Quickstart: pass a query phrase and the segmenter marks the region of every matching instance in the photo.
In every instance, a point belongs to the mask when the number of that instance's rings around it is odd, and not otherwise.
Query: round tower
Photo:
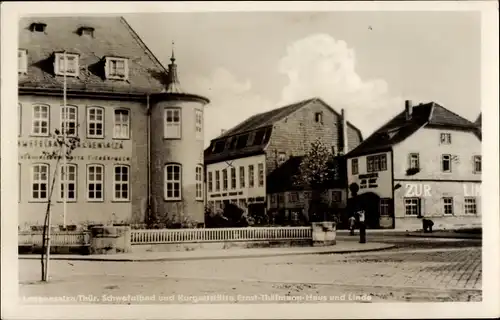
[[[205,195],[203,155],[204,147],[204,106],[210,102],[207,98],[197,95],[183,92],[177,74],[177,68],[173,48],[172,50],[171,62],[168,67],[167,83],[164,91],[151,96],[151,186],[152,210],[155,216],[162,222],[171,225],[184,225],[188,222],[204,223],[204,200]]]

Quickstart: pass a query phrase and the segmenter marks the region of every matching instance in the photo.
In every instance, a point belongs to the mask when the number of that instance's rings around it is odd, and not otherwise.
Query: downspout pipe
[[[151,198],[151,117],[150,96],[149,92],[146,96],[146,101],[147,123],[147,215],[152,215]]]

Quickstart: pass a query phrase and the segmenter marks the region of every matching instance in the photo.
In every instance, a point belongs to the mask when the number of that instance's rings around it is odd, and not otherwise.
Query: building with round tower
[[[18,189],[19,215],[19,227],[23,229],[43,225],[47,206],[50,200],[52,224],[65,226],[113,223],[142,224],[154,215],[156,222],[176,224],[188,221],[204,223],[203,148],[203,108],[209,101],[204,97],[183,92],[180,86],[173,51],[170,65],[166,69],[123,17],[32,17],[21,19],[19,27],[18,77],[18,184],[11,187]],[[68,129],[68,136],[77,137],[79,141],[71,159],[60,163],[46,154],[58,150],[54,134],[63,127]]]
[[[151,194],[153,212],[160,221],[176,224],[194,223],[199,224],[204,222],[204,169],[203,161],[204,139],[204,106],[209,102],[207,98],[197,95],[184,92],[181,87],[177,73],[177,67],[173,50],[168,69],[167,86],[163,93],[152,95],[151,124],[151,144],[152,186]]]

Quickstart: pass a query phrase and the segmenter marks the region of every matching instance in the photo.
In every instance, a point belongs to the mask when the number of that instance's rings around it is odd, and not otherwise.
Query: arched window
[[[104,196],[103,194],[104,190],[104,167],[101,165],[93,164],[87,166],[87,197],[88,201],[104,201]]]
[[[129,201],[130,197],[129,196],[129,189],[130,173],[129,166],[125,165],[114,165],[114,196],[113,200],[118,201]]]
[[[45,164],[33,164],[32,169],[31,183],[32,189],[31,195],[32,200],[37,201],[44,201],[48,199],[49,174],[49,165]]]
[[[49,105],[44,105],[38,104],[33,106],[32,121],[32,135],[37,136],[48,136],[50,129],[50,109]]]
[[[66,134],[68,136],[76,136],[77,134],[78,112],[78,111],[77,107],[73,106],[61,106],[61,128],[62,132]]]
[[[104,109],[100,107],[91,107],[87,109],[87,138],[104,138]]]
[[[199,165],[196,168],[196,175],[195,173],[196,179],[196,200],[203,200],[203,166]]]
[[[180,164],[168,164],[165,166],[164,177],[165,184],[164,187],[164,196],[165,200],[181,200],[182,196],[181,188],[182,168]]]
[[[60,199],[62,200],[66,198],[67,201],[76,201],[77,195],[77,164],[67,164],[65,165],[61,165],[60,170]]]

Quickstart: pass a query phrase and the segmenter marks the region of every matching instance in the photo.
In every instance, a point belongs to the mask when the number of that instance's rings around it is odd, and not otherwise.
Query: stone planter
[[[126,226],[96,226],[91,228],[90,249],[90,254],[113,254],[120,253],[131,252],[131,231],[130,227]]]
[[[325,222],[312,222],[312,246],[327,246],[336,244],[336,224],[333,222],[323,221]]]

